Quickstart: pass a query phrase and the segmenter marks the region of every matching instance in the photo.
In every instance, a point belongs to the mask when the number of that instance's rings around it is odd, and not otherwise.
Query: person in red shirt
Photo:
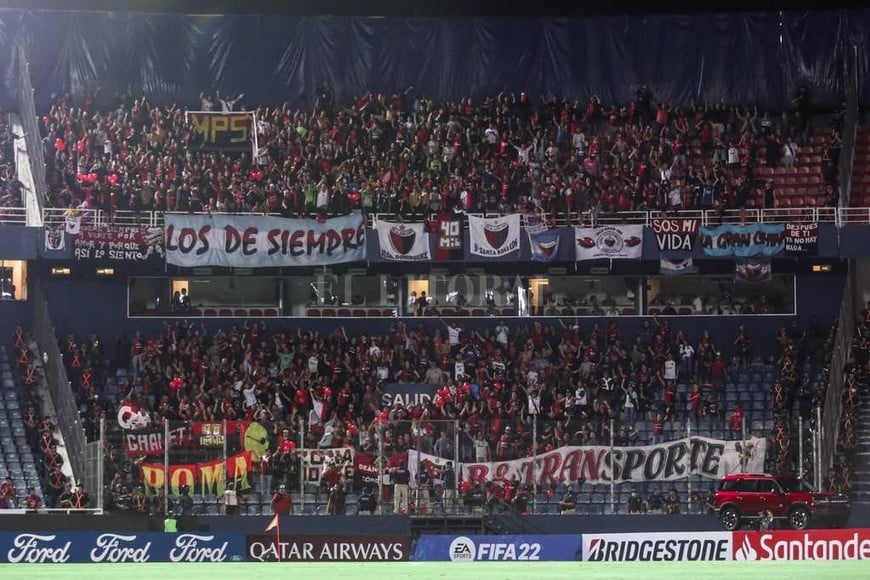
[[[733,431],[741,432],[743,424],[744,416],[742,405],[738,403],[735,410],[730,417],[729,422],[729,428]]]
[[[287,489],[285,484],[281,484],[276,492],[273,496],[271,501],[274,514],[281,515],[290,515],[292,506],[292,496]]]

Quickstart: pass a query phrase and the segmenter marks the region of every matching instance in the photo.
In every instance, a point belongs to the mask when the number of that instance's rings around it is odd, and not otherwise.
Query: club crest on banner
[[[557,230],[545,230],[537,233],[529,233],[529,240],[532,260],[540,262],[551,262],[556,260],[558,256],[560,241],[560,232]]]
[[[596,228],[585,228],[575,227],[576,255],[578,261],[594,259],[640,259],[642,255],[643,225],[626,225],[624,226],[608,226]]]
[[[425,261],[431,258],[429,248],[429,236],[425,231],[425,224],[421,223],[404,224],[379,220],[376,225],[380,244],[380,253],[381,257],[388,260],[405,261]]]
[[[468,216],[471,246],[471,254],[486,257],[501,257],[520,250],[519,238],[520,224],[520,214],[515,214],[498,218],[482,218],[474,216]]]

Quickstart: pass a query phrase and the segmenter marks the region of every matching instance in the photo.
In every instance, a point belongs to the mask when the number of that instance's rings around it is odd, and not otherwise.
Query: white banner
[[[45,225],[44,230],[44,245],[45,251],[61,251],[65,250],[65,244],[64,227],[62,226],[54,227],[50,225]]]
[[[354,449],[349,447],[340,448],[312,449],[305,448],[297,451],[301,454],[304,477],[306,482],[319,485],[326,472],[330,469],[337,468],[349,484],[353,482],[354,470]]]
[[[378,220],[376,226],[380,244],[380,256],[386,260],[407,261],[427,261],[431,259],[429,241],[429,234],[425,232],[425,223],[414,223],[408,224]]]
[[[66,233],[73,235],[78,235],[81,230],[81,216],[67,215],[65,218],[65,225]]]
[[[485,257],[501,257],[520,250],[520,214],[514,214],[496,218],[484,218],[468,215],[471,248],[470,254]]]
[[[531,485],[536,477],[540,486],[553,483],[573,483],[579,480],[592,484],[603,483],[628,483],[652,481],[675,481],[694,475],[717,480],[731,473],[763,473],[767,440],[763,438],[754,438],[744,441],[728,441],[697,437],[653,445],[626,447],[614,447],[612,460],[609,446],[566,446],[538,455],[537,462],[531,457],[507,461],[483,463],[462,463],[459,470],[463,479],[477,482],[498,481],[509,481],[515,476],[522,483]],[[428,470],[433,477],[447,460],[409,449],[409,468],[415,478],[418,465]]]
[[[642,258],[643,240],[643,225],[622,225],[620,226],[607,226],[595,228],[585,228],[575,227],[575,235],[576,257],[578,261],[597,259],[638,259]]]
[[[166,230],[165,242],[167,263],[185,267],[210,266],[239,267],[274,267],[327,265],[365,260],[365,219],[360,213],[329,219],[322,223],[314,219],[289,219],[269,216],[212,214],[206,215],[166,214],[165,218]]]

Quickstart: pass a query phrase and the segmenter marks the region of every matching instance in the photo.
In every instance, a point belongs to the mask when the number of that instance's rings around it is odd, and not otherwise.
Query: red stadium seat
[[[308,308],[306,312],[306,316],[314,318],[315,317],[319,318],[321,316],[321,312],[319,309],[313,308]]]
[[[223,317],[232,317],[234,312],[230,309],[225,308],[223,309],[219,309],[218,314],[218,316]]]
[[[269,317],[276,317],[280,314],[277,308],[268,308],[264,310],[264,316]]]
[[[208,317],[213,317],[217,316],[217,311],[214,309],[205,309],[203,313],[203,316]]]
[[[253,308],[249,310],[249,316],[254,317],[259,317],[263,316],[262,310],[258,308]]]

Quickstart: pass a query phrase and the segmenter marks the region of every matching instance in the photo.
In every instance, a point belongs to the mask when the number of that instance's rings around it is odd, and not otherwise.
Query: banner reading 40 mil
[[[185,267],[212,266],[257,268],[262,267],[313,266],[359,261],[365,260],[366,229],[364,217],[359,213],[321,221],[314,219],[291,219],[259,215],[205,215],[167,214],[165,218],[166,229],[165,238],[167,263]]]

